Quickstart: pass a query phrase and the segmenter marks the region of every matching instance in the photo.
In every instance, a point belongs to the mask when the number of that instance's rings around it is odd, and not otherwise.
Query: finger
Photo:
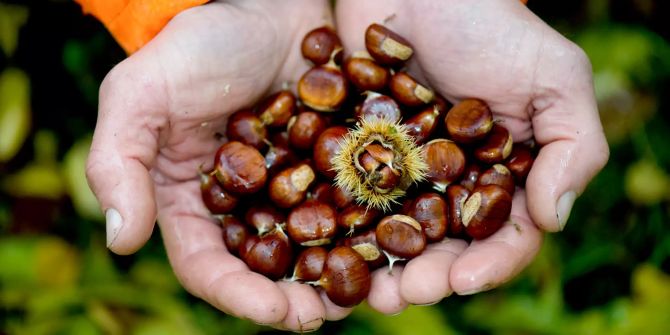
[[[322,300],[326,310],[326,320],[330,321],[334,321],[341,320],[348,316],[353,310],[353,308],[347,307],[342,307],[335,304],[329,299],[325,291],[321,290],[319,293]]]
[[[449,283],[449,273],[453,263],[468,245],[465,241],[456,239],[446,239],[441,242],[430,244],[421,255],[411,260],[406,264],[402,274],[400,285],[400,292],[403,299],[412,304],[422,305],[433,304],[438,302],[452,293],[451,287]]]
[[[502,228],[488,238],[480,240],[474,240],[454,262],[449,273],[449,281],[453,291],[460,295],[472,294],[494,288],[508,281],[519,273],[532,261],[539,250],[542,239],[542,233],[533,223],[528,216],[525,204],[526,200],[524,190],[516,189],[510,219],[504,224]]]
[[[391,271],[386,267],[375,270],[372,274],[372,281],[370,291],[368,298],[368,304],[374,309],[384,314],[391,315],[397,314],[404,310],[408,306],[408,302],[403,299],[400,293],[400,281],[402,276],[403,266],[395,265]]]
[[[194,295],[201,298],[222,311],[240,318],[248,319],[260,324],[278,324],[285,318],[288,310],[288,300],[277,284],[264,276],[249,270],[245,263],[228,252],[223,241],[220,227],[207,218],[206,210],[199,197],[198,180],[170,186],[161,186],[157,187],[158,203],[161,209],[158,219],[165,247],[171,264],[177,277],[185,288]],[[173,202],[169,199],[180,199]]]
[[[308,285],[297,282],[281,281],[276,283],[284,293],[288,301],[288,310],[285,318],[275,327],[282,329],[302,333],[316,330],[322,325],[326,317],[326,309],[319,295],[314,288]]]
[[[155,83],[161,79],[145,77],[139,79],[133,70],[134,59],[129,58],[114,68],[103,81],[100,91],[98,119],[88,160],[86,170],[88,181],[106,216],[107,234],[107,246],[113,251],[119,254],[129,254],[140,248],[151,236],[156,216],[153,183],[148,171],[156,158],[158,129],[164,126],[166,121],[159,106],[153,103],[163,94],[156,91]]]
[[[602,128],[597,109],[591,75],[591,69],[588,59],[580,48],[558,35],[551,43],[564,53],[559,57],[573,60],[569,64],[549,56],[538,65],[543,70],[537,79],[539,92],[533,101],[534,113],[532,119],[535,139],[542,147],[527,179],[528,208],[533,221],[546,231],[562,230],[567,222],[573,203],[596,173],[602,169],[609,157],[609,149]]]

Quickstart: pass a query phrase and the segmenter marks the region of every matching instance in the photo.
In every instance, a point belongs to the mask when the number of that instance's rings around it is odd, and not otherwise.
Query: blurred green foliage
[[[276,331],[224,315],[183,291],[170,268],[158,234],[136,255],[119,257],[104,249],[104,227],[96,202],[86,184],[83,171],[95,119],[98,84],[113,65],[123,59],[124,54],[98,22],[81,14],[77,4],[59,1],[18,1],[12,4],[0,3],[0,264],[0,334],[268,334]],[[577,201],[565,232],[547,237],[539,257],[518,278],[499,289],[473,296],[453,296],[432,307],[414,306],[397,316],[383,316],[362,304],[344,321],[325,323],[319,334],[670,334],[670,111],[670,36],[668,3],[660,0],[602,0],[550,2],[530,0],[529,8],[585,49],[593,64],[594,78],[601,117],[611,148],[611,160]]]

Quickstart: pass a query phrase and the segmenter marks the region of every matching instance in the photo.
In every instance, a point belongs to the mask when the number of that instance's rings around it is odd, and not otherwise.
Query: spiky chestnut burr
[[[348,132],[340,143],[340,150],[332,159],[333,169],[336,173],[335,182],[337,186],[351,193],[359,204],[384,211],[390,210],[393,203],[398,203],[398,199],[403,196],[410,185],[424,180],[428,167],[424,160],[421,147],[417,146],[404,125],[382,118],[369,118],[360,120],[356,127]]]

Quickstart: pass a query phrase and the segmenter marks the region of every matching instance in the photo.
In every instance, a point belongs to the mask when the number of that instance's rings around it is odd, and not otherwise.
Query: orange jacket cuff
[[[133,53],[152,39],[175,15],[184,10],[208,2],[208,0],[172,0],[168,1],[162,0],[74,0],[81,5],[84,13],[91,14],[101,21],[124,50],[129,54]]]

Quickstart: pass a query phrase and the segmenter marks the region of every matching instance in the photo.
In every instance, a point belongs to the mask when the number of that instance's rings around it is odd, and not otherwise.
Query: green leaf
[[[9,68],[0,74],[0,162],[8,161],[17,153],[22,146],[29,132],[31,115],[29,104],[30,95],[29,90],[29,77],[22,71],[15,68]],[[3,26],[3,20],[0,15],[0,26]]]

